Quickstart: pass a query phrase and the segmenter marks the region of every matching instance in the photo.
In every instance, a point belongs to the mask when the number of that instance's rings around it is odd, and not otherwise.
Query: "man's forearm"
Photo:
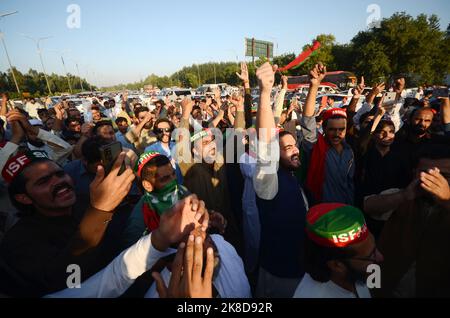
[[[268,91],[261,91],[259,108],[257,114],[257,131],[259,139],[260,140],[266,143],[270,142],[272,138],[272,131],[276,128],[272,110],[270,106],[270,95],[271,93],[269,89]],[[260,129],[266,129],[264,131]]]
[[[305,106],[303,112],[303,116],[307,117],[311,117],[314,116],[315,105],[315,101],[317,96],[318,89],[318,85],[314,85],[310,84],[310,88],[306,99]]]
[[[405,190],[399,190],[401,191],[391,194],[383,194],[371,196],[367,198],[364,202],[364,210],[368,215],[377,217],[382,215],[390,211],[396,210],[400,205],[408,200],[406,195]]]

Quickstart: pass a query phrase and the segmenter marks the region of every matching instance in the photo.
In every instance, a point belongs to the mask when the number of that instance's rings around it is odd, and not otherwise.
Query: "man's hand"
[[[236,94],[232,96],[231,103],[232,104],[236,107],[236,111],[244,111],[244,99],[240,94]]]
[[[284,75],[281,77],[282,85],[282,89],[283,89],[287,90],[288,88],[288,77]]]
[[[122,201],[130,191],[135,176],[131,168],[128,167],[120,176],[118,174],[126,155],[123,151],[118,157],[110,173],[105,178],[105,172],[102,166],[97,166],[97,173],[95,178],[90,185],[90,196],[91,206],[96,209],[109,212],[113,211]]]
[[[182,100],[181,104],[182,110],[182,117],[188,119],[194,105],[194,101],[190,98],[186,97]]]
[[[379,83],[381,84],[377,84],[372,88],[372,92],[371,92],[374,96],[375,97],[383,91],[385,90],[385,83]]]
[[[450,201],[450,187],[447,181],[440,172],[438,168],[428,170],[427,172],[421,172],[420,174],[421,188],[428,192],[438,201]]]
[[[174,261],[172,265],[172,273],[168,288],[166,287],[160,274],[155,272],[152,275],[156,282],[158,291],[160,298],[212,298],[212,284],[214,265],[214,256],[212,247],[207,249],[206,262],[205,269],[203,273],[203,240],[201,236],[194,237],[190,234],[187,244],[181,243]]]
[[[354,90],[353,98],[359,98],[361,96],[363,91],[365,87],[365,81],[363,76],[362,75],[360,83],[358,84]]]
[[[169,210],[162,215],[160,221],[160,226],[152,233],[152,243],[155,248],[161,251],[165,250],[172,244],[178,243],[188,236],[193,229],[200,226],[204,232],[208,226],[209,216],[203,201],[199,200],[195,194],[193,194],[179,201]]]
[[[10,141],[15,144],[18,145],[19,145],[25,136],[25,133],[22,128],[19,122],[17,121],[12,121],[10,123],[12,130],[12,136]]]
[[[60,103],[58,103],[58,104],[54,106],[55,112],[55,114],[56,118],[62,121],[64,118],[64,112],[63,105]]]
[[[95,125],[92,123],[84,123],[81,127],[81,135],[87,138],[90,138],[92,135],[93,129]]]
[[[272,88],[274,84],[275,76],[274,76],[278,68],[277,64],[272,66],[268,61],[261,66],[257,69],[256,75],[258,80],[258,84],[262,93],[271,93]]]
[[[242,62],[241,65],[241,72],[240,74],[236,72],[236,74],[244,83],[245,84],[249,84],[249,76],[247,64],[244,62]]]
[[[320,61],[319,63],[315,65],[315,66],[310,72],[310,85],[313,86],[318,87],[322,81],[325,77],[327,70],[326,72],[326,68]]]
[[[403,192],[406,200],[409,201],[415,200],[415,199],[421,195],[419,186],[420,182],[418,178],[416,178],[405,188]]]
[[[20,123],[21,126],[25,134],[36,137],[37,136],[39,132],[39,128],[31,125],[25,115],[20,112],[16,110],[12,110],[14,111],[11,111],[6,114],[6,118],[9,123],[16,122]]]

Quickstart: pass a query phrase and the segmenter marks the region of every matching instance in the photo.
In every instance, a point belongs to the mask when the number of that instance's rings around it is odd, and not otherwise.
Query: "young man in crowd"
[[[260,238],[260,263],[258,280],[255,297],[291,297],[304,274],[304,261],[303,254],[304,250],[305,224],[305,217],[307,209],[307,202],[299,182],[293,172],[300,167],[300,153],[294,137],[290,133],[282,132],[277,135],[274,115],[270,103],[270,98],[277,66],[273,67],[268,63],[264,63],[257,71],[258,82],[260,89],[260,102],[256,118],[256,125],[258,140],[258,157],[253,181],[257,197],[256,201],[259,214],[261,227]]]
[[[306,188],[313,202],[317,203],[326,202],[338,202],[352,205],[354,201],[354,181],[353,181],[355,169],[353,149],[345,142],[347,123],[347,114],[345,110],[336,108],[325,111],[323,115],[323,128],[324,134],[317,134],[316,121],[314,116],[315,102],[319,86],[325,75],[326,69],[322,64],[318,64],[310,73],[310,86],[303,111],[302,122],[302,132],[303,136],[302,147],[309,162],[306,181]]]
[[[149,111],[148,107],[137,107],[134,111],[135,117],[137,121],[136,125],[127,132],[125,136],[127,141],[134,145],[138,155],[144,153],[146,147],[157,141],[155,134],[153,132],[153,126],[155,119],[154,113]]]
[[[79,264],[83,278],[87,278],[104,266],[105,257],[97,247],[101,241],[115,209],[129,191],[134,177],[132,170],[128,168],[121,176],[117,175],[125,156],[122,152],[109,175],[105,176],[103,167],[98,168],[96,176],[90,187],[91,193],[90,205],[80,223],[74,220],[76,198],[73,181],[58,164],[48,158],[45,152],[31,151],[14,156],[8,160],[2,171],[2,176],[7,181],[10,199],[17,208],[22,217],[6,234],[0,246],[1,287],[6,294],[17,296],[41,296],[67,287],[68,265]]]
[[[306,241],[305,266],[306,273],[294,294],[294,298],[370,298],[371,294],[367,286],[367,280],[368,276],[367,269],[369,265],[381,263],[384,258],[377,249],[374,238],[367,227],[363,214],[360,210],[354,207],[338,203],[324,203],[312,207],[308,212],[306,219],[306,232],[308,237]]]
[[[385,297],[450,297],[450,276],[448,270],[450,263],[450,254],[447,247],[450,242],[448,234],[450,230],[450,146],[443,144],[428,144],[423,146],[415,153],[414,168],[415,178],[408,187],[402,190],[394,189],[389,193],[376,195],[366,198],[364,205],[365,213],[386,220],[384,227],[379,240],[379,247],[385,258],[382,270],[381,288],[379,295]]]

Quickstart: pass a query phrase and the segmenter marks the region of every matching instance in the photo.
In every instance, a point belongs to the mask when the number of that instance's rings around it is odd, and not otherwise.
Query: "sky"
[[[294,52],[298,54],[304,45],[310,43],[320,33],[334,34],[338,43],[348,43],[358,31],[367,29],[367,21],[378,14],[382,18],[391,16],[394,12],[403,11],[415,17],[421,13],[438,15],[443,31],[450,24],[450,0],[348,0],[344,1],[264,0],[228,0],[224,1],[190,0],[123,0],[0,0],[0,14],[15,11],[19,13],[0,19],[0,29],[3,33],[13,66],[26,73],[30,68],[42,71],[35,43],[23,34],[36,38],[51,36],[51,38],[40,42],[46,72],[64,74],[61,58],[63,54],[68,72],[78,75],[75,64],[79,66],[80,75],[98,87],[138,81],[153,73],[161,76],[170,75],[183,67],[195,63],[252,60],[244,56],[244,41],[246,37],[275,42],[275,55]],[[0,48],[0,72],[9,68],[4,50]],[[370,8],[372,4],[376,5],[374,10]]]

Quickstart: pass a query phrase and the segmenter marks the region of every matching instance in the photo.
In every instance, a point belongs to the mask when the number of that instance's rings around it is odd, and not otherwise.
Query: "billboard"
[[[273,58],[273,44],[272,42],[257,40],[253,38],[247,38],[245,39],[246,51],[246,56],[251,57],[264,57],[269,59]]]

